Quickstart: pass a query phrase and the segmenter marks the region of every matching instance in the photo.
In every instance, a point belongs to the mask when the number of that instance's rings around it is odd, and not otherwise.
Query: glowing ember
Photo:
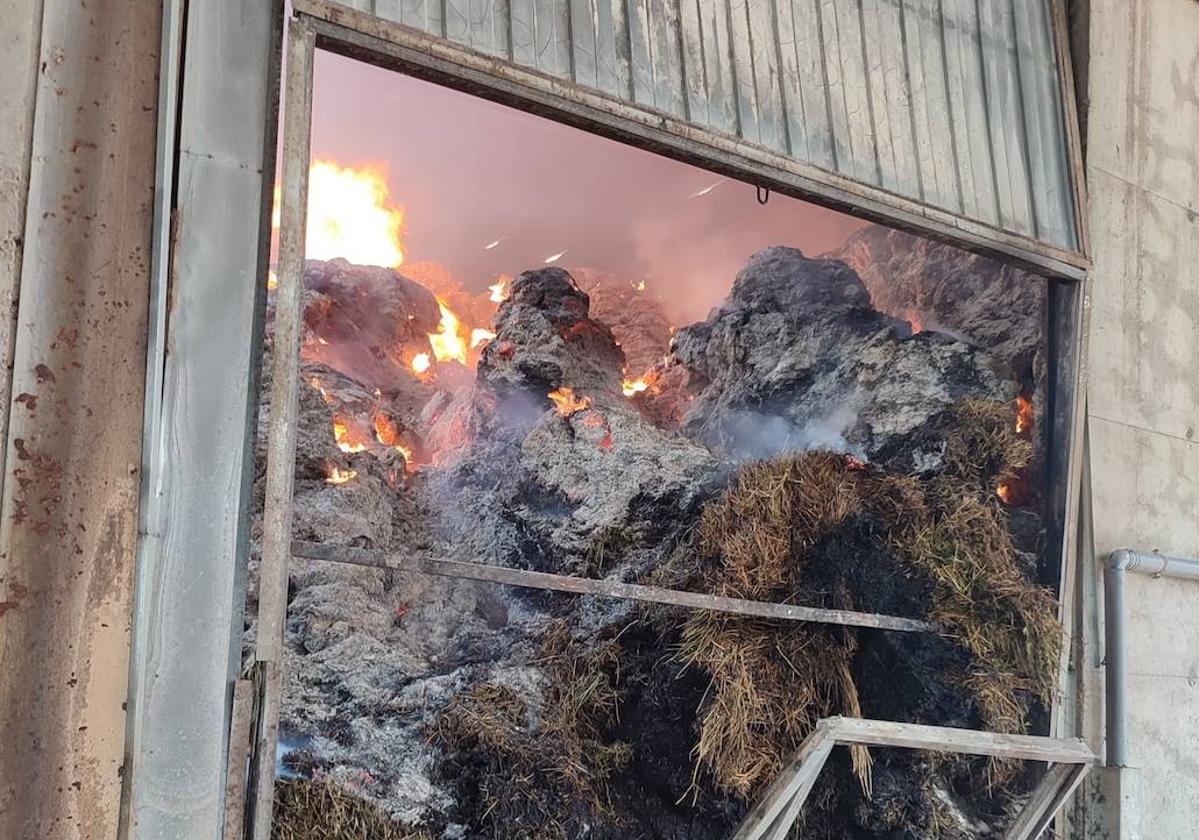
[[[413,358],[411,365],[412,370],[418,374],[422,374],[426,372],[431,365],[431,358],[429,353],[418,353]]]
[[[631,397],[638,393],[644,392],[649,388],[649,384],[645,378],[641,377],[633,380],[626,379],[622,381],[622,391],[626,397]]]
[[[1017,433],[1023,435],[1031,432],[1034,416],[1034,408],[1030,399],[1022,395],[1017,397],[1017,412],[1015,424],[1015,429]]]
[[[271,291],[278,289],[278,278],[277,273],[273,270],[268,270],[267,289]]]
[[[646,281],[642,280],[635,284],[634,289],[638,292],[644,292],[646,289]]]
[[[460,321],[442,300],[438,300],[441,316],[438,333],[430,333],[428,337],[435,359],[442,362],[454,360],[466,365],[468,354],[468,344]]]
[[[496,332],[483,328],[476,328],[471,331],[470,347],[475,348],[487,341],[493,340],[496,336]]]
[[[327,484],[338,485],[344,484],[356,477],[357,472],[351,469],[341,470],[336,465],[331,465],[326,480]]]
[[[501,303],[509,298],[508,282],[508,278],[501,277],[496,283],[489,286],[490,295],[489,300],[495,303]]]
[[[591,405],[591,398],[584,396],[576,396],[573,389],[568,387],[563,387],[549,393],[548,396],[553,403],[560,416],[569,417],[577,412],[587,408]]]
[[[399,428],[393,420],[382,412],[376,412],[374,418],[374,425],[376,438],[380,444],[394,448],[404,457],[407,471],[414,467],[414,462],[412,450],[400,442],[400,435]]]
[[[1005,504],[1011,504],[1012,494],[1012,488],[1006,483],[1002,483],[997,487],[996,494]]]
[[[334,417],[333,424],[333,429],[335,441],[339,449],[343,452],[351,454],[361,452],[366,449],[366,445],[360,442],[351,440],[348,428],[344,421]]]
[[[312,387],[319,392],[326,403],[332,403],[334,398],[326,391],[318,378],[314,377],[309,381]]]
[[[556,262],[566,255],[567,251],[564,251],[554,254],[546,258],[544,261],[545,264],[551,264]]]

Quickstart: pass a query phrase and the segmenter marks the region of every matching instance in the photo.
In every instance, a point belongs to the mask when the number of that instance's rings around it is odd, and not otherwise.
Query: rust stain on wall
[[[0,523],[0,756],[0,837],[22,840],[111,840],[117,836],[137,518],[154,179],[160,0],[103,0],[94,3],[46,4],[42,26],[21,275],[7,449]]]

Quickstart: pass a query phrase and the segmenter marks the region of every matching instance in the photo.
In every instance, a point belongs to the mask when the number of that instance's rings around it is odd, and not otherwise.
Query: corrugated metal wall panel
[[[468,47],[717,130],[908,198],[1070,250],[1078,246],[1050,12],[1044,0],[351,0],[345,3]]]

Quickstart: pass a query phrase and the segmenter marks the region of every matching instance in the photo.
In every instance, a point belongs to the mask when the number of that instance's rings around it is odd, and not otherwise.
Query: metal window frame
[[[953,728],[842,717],[821,719],[741,825],[732,840],[784,840],[788,837],[819,774],[835,746],[871,746],[912,749],[1047,762],[1050,767],[1005,834],[1006,840],[1029,840],[1039,837],[1096,762],[1096,756],[1080,738],[1062,739],[1022,735],[1010,735]]]
[[[819,169],[755,145],[470,50],[392,22],[325,0],[295,0],[288,34],[282,143],[281,204],[273,379],[270,416],[254,691],[242,690],[243,706],[252,697],[257,710],[247,808],[253,840],[269,840],[281,692],[288,564],[293,548],[290,538],[297,411],[302,294],[315,50],[321,49],[454,88],[792,196],[1012,263],[1046,278],[1059,301],[1047,329],[1060,332],[1060,357],[1051,388],[1064,394],[1050,413],[1053,432],[1067,441],[1067,465],[1051,490],[1060,497],[1062,522],[1074,522],[1078,501],[1087,304],[1088,257],[947,213]],[[1086,242],[1076,114],[1068,72],[1062,80],[1075,189],[1080,242]],[[1072,614],[1074,528],[1063,527],[1059,610],[1068,623]],[[1059,64],[1069,61],[1061,35],[1064,6],[1054,0]],[[1063,680],[1071,665],[1070,629],[1062,658]],[[1063,718],[1055,707],[1053,732],[1061,730]],[[1079,781],[1076,777],[1061,796],[1062,801]]]

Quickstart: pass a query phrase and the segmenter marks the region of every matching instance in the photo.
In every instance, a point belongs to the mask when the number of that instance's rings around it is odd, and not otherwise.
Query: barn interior
[[[820,718],[839,715],[1013,733],[1045,733],[1058,669],[1057,548],[1048,537],[1050,372],[1047,281],[1007,264],[817,207],[508,108],[326,54],[316,72],[292,538],[385,553],[398,568],[361,568],[294,556],[289,579],[275,833],[287,839],[358,823],[385,837],[728,838]],[[799,822],[803,837],[985,837],[1005,828],[1036,781],[1035,769],[1013,761],[858,747],[834,758]],[[448,560],[732,598],[916,620],[933,629],[917,631],[799,622],[426,575],[420,564]],[[246,650],[252,647],[272,378],[274,278],[269,276]]]

